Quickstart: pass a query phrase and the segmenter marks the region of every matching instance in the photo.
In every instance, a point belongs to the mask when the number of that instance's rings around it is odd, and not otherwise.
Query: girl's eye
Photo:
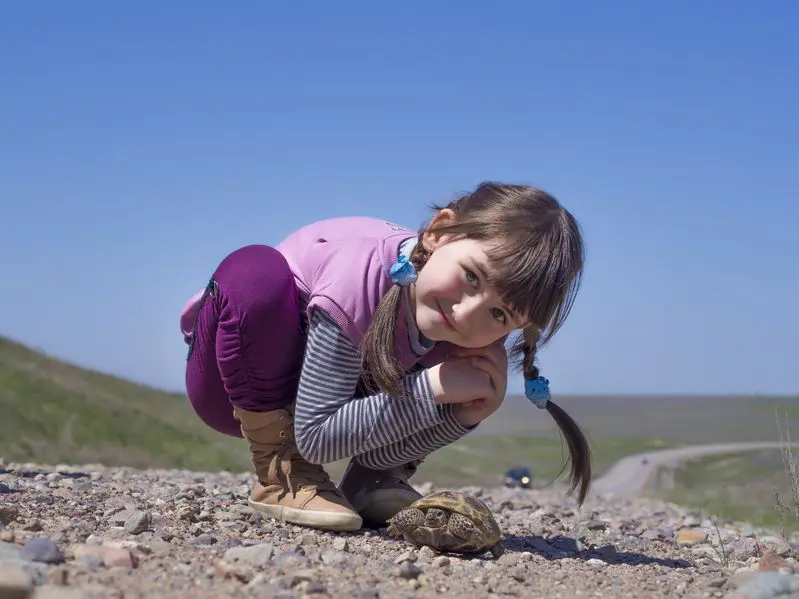
[[[470,270],[468,269],[464,269],[467,280],[472,283],[476,282],[478,279],[476,275]]]
[[[506,318],[505,314],[501,309],[497,308],[493,308],[492,311],[492,315],[499,321],[503,324],[507,323],[506,322]]]

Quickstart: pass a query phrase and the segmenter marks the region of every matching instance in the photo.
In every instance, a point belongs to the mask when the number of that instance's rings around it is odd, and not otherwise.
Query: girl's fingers
[[[474,366],[484,372],[489,376],[492,387],[495,391],[497,388],[497,383],[502,375],[493,360],[481,356],[479,357],[473,357],[471,361]]]

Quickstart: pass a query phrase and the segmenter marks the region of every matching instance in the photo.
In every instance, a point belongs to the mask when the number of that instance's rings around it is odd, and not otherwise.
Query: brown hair
[[[473,191],[454,200],[447,205],[455,214],[454,223],[435,227],[437,231],[487,242],[493,245],[487,253],[492,266],[488,281],[508,305],[531,324],[517,338],[510,351],[510,358],[516,360],[526,379],[538,378],[539,371],[535,364],[537,350],[554,336],[569,314],[581,282],[584,259],[583,243],[578,222],[555,198],[541,190],[531,186],[484,182]],[[403,289],[394,285],[381,300],[364,335],[361,346],[362,364],[370,379],[384,392],[396,393],[401,391],[400,382],[405,373],[394,352],[397,313]],[[561,408],[550,400],[545,407],[557,424],[568,445],[570,469],[570,494],[579,486],[579,503],[583,503],[589,488],[591,476],[591,454],[589,445],[579,425]],[[409,259],[419,272],[424,266],[426,254],[421,242],[426,226],[419,232],[419,240]],[[433,205],[436,212],[443,207]]]

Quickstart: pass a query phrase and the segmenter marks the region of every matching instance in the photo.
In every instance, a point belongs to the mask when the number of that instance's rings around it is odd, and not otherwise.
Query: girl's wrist
[[[462,426],[466,428],[471,428],[477,425],[480,421],[475,422],[473,416],[470,416],[470,412],[465,404],[453,404],[452,413],[455,420]]]

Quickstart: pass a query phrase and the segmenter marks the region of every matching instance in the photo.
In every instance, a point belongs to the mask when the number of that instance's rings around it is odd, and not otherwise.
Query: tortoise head
[[[488,548],[488,549],[494,558],[498,558],[505,553],[505,549],[504,545],[501,540],[494,545]]]
[[[448,514],[443,510],[439,508],[429,508],[425,516],[424,525],[431,528],[442,528],[447,525],[448,518]]]

